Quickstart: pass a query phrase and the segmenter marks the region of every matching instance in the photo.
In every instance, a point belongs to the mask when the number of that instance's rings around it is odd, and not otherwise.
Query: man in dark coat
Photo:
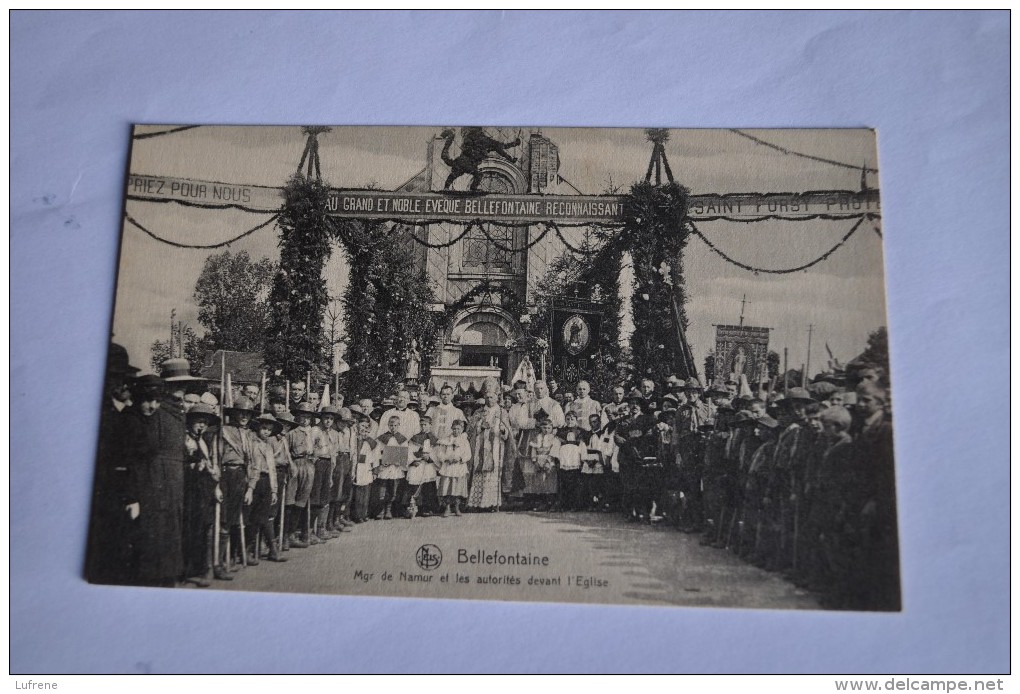
[[[130,392],[126,385],[126,379],[135,368],[130,366],[127,351],[120,345],[111,342],[109,353],[103,406],[101,412],[96,474],[93,491],[92,519],[86,573],[91,582],[109,584],[131,584],[135,579],[132,535],[134,527],[133,515],[137,502],[129,488],[128,458],[124,452],[130,447],[126,439],[125,412],[130,402]]]
[[[851,528],[849,534],[853,573],[841,607],[868,610],[900,610],[900,589],[895,481],[893,462],[893,440],[887,391],[875,381],[864,381],[856,388],[855,431],[852,458],[858,481],[850,495]]]
[[[136,385],[138,407],[127,416],[126,425],[137,430],[137,436],[131,435],[129,439],[138,443],[134,451],[129,451],[131,486],[138,501],[138,582],[145,585],[173,586],[183,575],[182,529],[184,486],[185,426],[183,413],[171,403],[163,399],[163,385],[157,376],[141,377]]]

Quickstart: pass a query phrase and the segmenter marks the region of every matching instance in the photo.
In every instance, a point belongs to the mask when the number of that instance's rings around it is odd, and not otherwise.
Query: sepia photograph
[[[164,588],[566,603],[896,612],[902,607],[877,133],[872,129],[668,129],[507,126],[235,126],[148,124],[133,127],[85,569],[90,583]]]

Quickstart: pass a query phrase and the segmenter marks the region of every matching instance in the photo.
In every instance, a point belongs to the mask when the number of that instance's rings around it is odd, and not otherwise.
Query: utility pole
[[[785,394],[789,387],[788,380],[788,348],[784,346],[783,355],[783,389]]]
[[[177,331],[176,324],[174,320],[177,316],[177,308],[170,308],[170,357],[171,359],[177,355],[172,352],[174,351],[173,346],[176,342]]]
[[[813,324],[809,324],[807,352],[806,362],[804,372],[802,376],[802,387],[806,387],[808,380],[808,372],[810,368],[811,349],[813,328]]]

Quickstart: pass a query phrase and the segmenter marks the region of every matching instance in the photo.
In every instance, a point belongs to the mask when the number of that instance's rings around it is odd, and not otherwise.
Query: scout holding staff
[[[242,562],[248,562],[243,550],[245,539],[241,532],[243,506],[245,502],[248,488],[248,473],[255,436],[248,426],[255,414],[253,403],[246,398],[241,397],[223,409],[229,422],[220,428],[219,447],[220,487],[223,499],[220,516],[220,559],[221,572],[230,566],[236,555],[240,557]]]
[[[336,411],[337,422],[335,428],[326,430],[334,455],[334,462],[327,528],[335,533],[350,532],[352,524],[349,515],[349,508],[352,491],[351,479],[352,469],[352,454],[356,440],[356,427],[350,409],[334,404],[329,410],[325,407],[320,411],[325,412]],[[343,395],[336,394],[333,401],[343,403]]]
[[[313,481],[309,497],[311,532],[321,542],[337,537],[338,534],[328,528],[328,518],[331,494],[333,471],[336,464],[336,447],[339,443],[339,433],[333,428],[339,411],[331,405],[326,404],[319,409],[317,414],[319,418],[318,429],[320,433],[314,444],[313,454],[315,459]],[[314,407],[315,398],[311,398],[310,406]],[[318,395],[312,391],[309,396]]]
[[[317,452],[323,450],[324,444],[321,430],[312,425],[316,411],[306,402],[301,402],[292,408],[292,412],[297,422],[297,426],[286,434],[291,459],[295,467],[295,474],[289,485],[286,503],[286,521],[290,547],[304,548],[311,544],[318,544],[320,539],[311,532],[309,503],[315,478]],[[305,394],[302,388],[300,395]]]

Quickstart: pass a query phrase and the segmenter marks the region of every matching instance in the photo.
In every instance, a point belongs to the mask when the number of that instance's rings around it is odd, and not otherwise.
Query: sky
[[[700,239],[691,238],[684,256],[688,298],[689,338],[700,368],[704,356],[714,350],[714,324],[737,324],[743,297],[746,293],[745,324],[772,328],[769,348],[781,353],[788,347],[790,369],[806,361],[808,326],[813,325],[812,374],[825,365],[825,344],[845,363],[864,349],[868,333],[886,322],[882,240],[867,223],[832,257],[808,270],[788,275],[755,274],[731,265],[710,251]],[[130,173],[279,186],[295,171],[305,143],[299,126],[236,127],[207,126],[133,142]],[[694,193],[779,192],[860,188],[860,171],[784,154],[725,130],[677,130],[672,130],[665,150],[676,180]],[[200,333],[192,292],[209,251],[169,247],[124,224],[114,320],[114,340],[128,348],[132,363],[148,371],[150,343],[168,336],[171,310]],[[396,188],[425,167],[426,142],[445,127],[339,127],[319,137],[323,178],[333,186]],[[645,175],[652,147],[641,129],[542,128],[542,133],[560,147],[560,175],[584,193],[601,193],[613,186],[625,188]],[[789,268],[814,259],[834,245],[852,227],[854,220],[775,221],[741,224],[719,221],[698,223],[699,229],[728,255],[756,267]],[[129,200],[126,211],[154,233],[181,243],[208,244],[225,241],[267,220],[268,215]],[[783,148],[859,166],[878,168],[874,131],[863,129],[821,130],[750,130],[746,131]],[[228,247],[233,252],[245,250],[253,257],[278,258],[278,231],[272,225]],[[341,253],[334,252],[323,277],[331,294],[342,293],[348,273]],[[142,126],[137,133],[160,131],[166,126]],[[878,187],[877,175],[869,174],[868,186]]]

